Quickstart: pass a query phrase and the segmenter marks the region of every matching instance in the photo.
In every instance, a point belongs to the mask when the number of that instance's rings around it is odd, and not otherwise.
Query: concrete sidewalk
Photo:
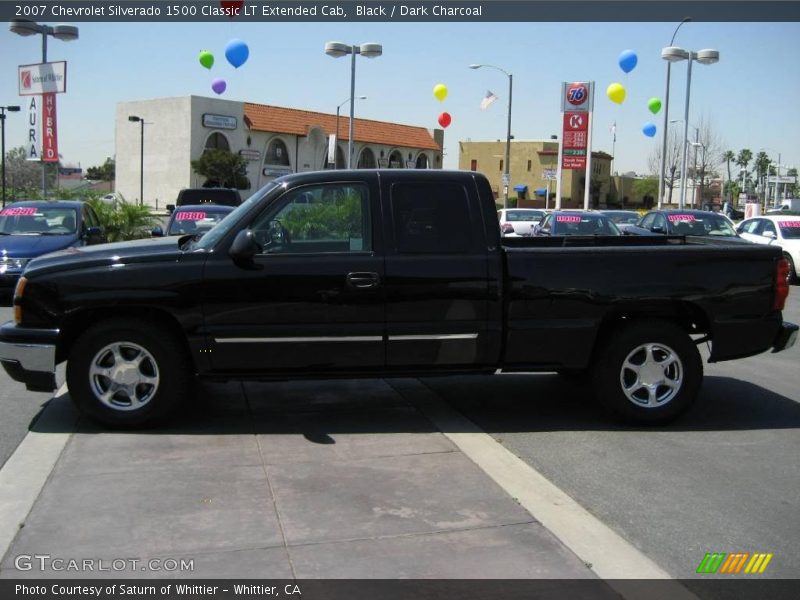
[[[594,578],[592,571],[452,443],[416,408],[411,385],[400,394],[385,380],[347,381],[208,384],[190,413],[179,417],[167,428],[135,432],[107,432],[85,420],[77,421],[66,396],[55,397],[39,424],[52,434],[73,432],[28,515],[0,564],[0,578],[95,577],[298,578]],[[148,570],[150,559],[183,561],[193,561],[193,570]],[[62,570],[74,561],[94,560],[94,570]],[[27,555],[48,555],[25,571]],[[101,559],[109,571],[98,571]]]

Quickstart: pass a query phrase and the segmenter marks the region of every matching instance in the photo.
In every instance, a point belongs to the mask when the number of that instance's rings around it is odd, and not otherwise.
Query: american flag
[[[482,100],[480,104],[480,109],[484,110],[489,107],[492,103],[499,98],[492,92],[487,90],[486,96]]]

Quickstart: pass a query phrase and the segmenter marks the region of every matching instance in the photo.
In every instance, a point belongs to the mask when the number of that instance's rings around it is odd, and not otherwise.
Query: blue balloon
[[[646,122],[643,126],[642,131],[646,136],[651,137],[655,137],[657,130],[656,125],[651,122]]]
[[[618,59],[618,63],[620,67],[625,73],[629,73],[637,66],[638,58],[635,52],[631,50],[624,50],[620,55]]]
[[[225,49],[225,54],[226,58],[230,64],[237,68],[246,62],[249,56],[249,49],[247,45],[244,41],[238,39],[234,39],[229,41]]]

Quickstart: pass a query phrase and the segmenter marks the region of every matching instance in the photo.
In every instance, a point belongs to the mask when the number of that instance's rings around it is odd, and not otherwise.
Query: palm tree
[[[736,160],[736,164],[742,168],[745,172],[745,177],[747,177],[747,167],[749,163],[753,157],[752,152],[748,149],[743,149],[739,151],[738,156]],[[744,183],[744,190],[746,193],[746,180]]]
[[[731,162],[736,160],[735,154],[730,150],[726,150],[722,156],[722,160],[726,162],[728,179],[728,183],[732,181],[731,168]],[[729,196],[728,201],[731,200]]]
[[[757,175],[757,181],[760,182],[762,177],[764,178],[764,199],[766,199],[767,175],[771,161],[764,151],[760,151],[755,159],[755,164]]]

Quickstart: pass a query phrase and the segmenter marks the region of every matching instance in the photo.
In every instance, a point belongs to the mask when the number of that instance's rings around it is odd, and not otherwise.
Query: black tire
[[[687,410],[693,403],[698,395],[703,375],[702,361],[696,345],[687,333],[673,323],[658,320],[632,322],[610,336],[599,354],[600,358],[594,367],[593,382],[598,397],[612,411],[627,421],[646,424],[658,424],[668,422]]]
[[[92,326],[83,333],[72,348],[66,370],[67,383],[72,400],[83,413],[107,426],[116,427],[133,427],[151,423],[165,416],[184,401],[191,387],[192,378],[190,362],[183,347],[169,334],[145,321],[137,319],[109,319]]]

